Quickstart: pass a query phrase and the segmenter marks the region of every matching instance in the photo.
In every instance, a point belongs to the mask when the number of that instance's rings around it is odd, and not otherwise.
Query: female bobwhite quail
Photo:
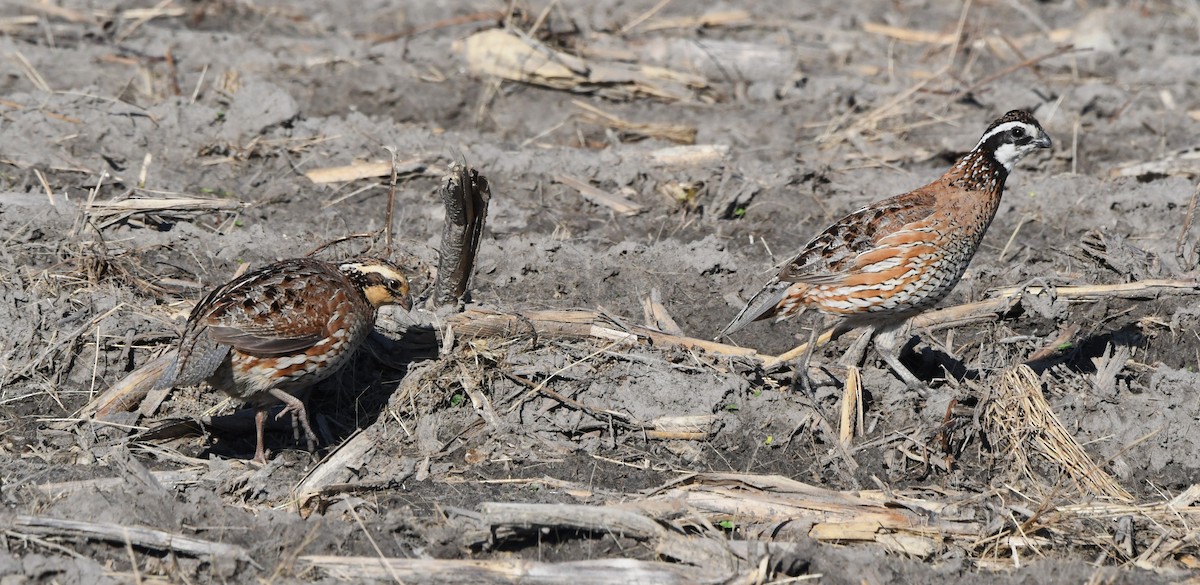
[[[905,194],[875,202],[835,222],[808,243],[748,304],[720,334],[725,336],[756,320],[772,317],[781,320],[799,315],[809,308],[842,318],[839,328],[869,327],[854,359],[858,360],[872,336],[883,360],[911,387],[920,388],[922,383],[900,363],[895,351],[895,336],[912,317],[943,299],[964,274],[999,206],[1007,176],[1022,157],[1036,149],[1051,147],[1052,141],[1034,117],[1026,112],[1013,110],[991,123],[974,149],[962,157],[936,181]]]
[[[256,406],[256,461],[266,462],[263,437],[268,406],[281,401],[286,406],[278,417],[290,412],[304,430],[310,451],[316,447],[316,437],[311,428],[303,402],[293,394],[335,373],[367,339],[373,327],[377,307],[395,303],[409,309],[409,283],[396,265],[382,259],[358,259],[337,264],[309,258],[282,260],[246,274],[211,291],[192,311],[178,345],[178,356],[156,383],[156,389],[198,385],[201,381]]]

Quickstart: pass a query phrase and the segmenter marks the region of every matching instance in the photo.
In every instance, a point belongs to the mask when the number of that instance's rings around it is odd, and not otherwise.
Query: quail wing
[[[232,287],[209,304],[197,318],[213,340],[243,353],[261,357],[275,357],[305,350],[332,334],[333,321],[350,308],[347,295],[352,284],[334,268],[324,263],[308,259],[296,259],[278,263],[234,282]]]
[[[837,221],[808,243],[781,271],[779,280],[785,282],[801,282],[817,285],[840,284],[864,264],[862,256],[880,249],[881,241],[895,233],[909,229],[910,225],[927,218],[936,211],[934,196],[923,189],[918,190],[869,205]]]
[[[273,357],[305,350],[331,334],[331,321],[349,308],[347,289],[349,284],[340,272],[325,263],[310,259],[292,259],[273,264],[247,274],[211,291],[194,309],[179,344],[179,354],[155,385],[156,389],[195,385],[211,376],[232,350],[261,357]]]

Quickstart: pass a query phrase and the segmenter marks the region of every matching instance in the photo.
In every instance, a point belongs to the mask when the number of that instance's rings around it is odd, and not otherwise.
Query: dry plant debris
[[[413,158],[394,162],[358,162],[348,165],[313,169],[305,172],[305,176],[315,184],[320,184],[352,181],[367,178],[373,178],[389,176],[394,172],[399,175],[404,175],[423,172],[426,168],[426,164],[420,159]]]
[[[853,4],[822,2],[698,10],[685,3],[508,5],[488,12],[459,2],[346,8],[337,3],[301,3],[295,8],[162,0],[152,8],[98,9],[19,1],[0,20],[7,39],[10,90],[1,101],[8,148],[0,156],[4,339],[0,352],[0,490],[11,513],[0,517],[0,567],[69,583],[77,567],[124,582],[256,581],[790,583],[811,581],[1188,582],[1200,568],[1200,490],[1193,456],[1196,373],[1195,172],[1194,9],[1177,2],[1081,9],[1064,3],[998,2],[873,6],[878,18],[844,20]],[[330,380],[345,417],[318,416],[314,423],[331,448],[319,462],[287,449],[265,469],[226,456],[238,417],[211,416],[225,407],[183,392],[159,397],[139,391],[176,319],[204,284],[237,268],[323,247],[372,247],[386,220],[423,283],[434,283],[439,232],[438,177],[422,170],[439,147],[494,174],[494,207],[468,309],[384,314],[377,338],[346,379]],[[906,396],[879,367],[813,369],[814,396],[788,389],[792,329],[766,327],[739,347],[697,339],[730,310],[728,296],[824,215],[854,208],[869,191],[925,172],[983,109],[1036,107],[1064,142],[1007,200],[1022,218],[994,228],[961,293],[976,300],[922,316],[914,352],[934,386],[933,397]],[[214,423],[205,438],[129,440],[143,425],[170,416]],[[385,143],[407,152],[394,164],[372,163]],[[256,105],[289,101],[280,118],[255,116]],[[154,468],[131,473],[113,461],[130,454]],[[392,186],[385,220],[377,195]],[[845,340],[823,348],[826,364]]]
[[[929,311],[914,318],[911,325],[914,330],[933,330],[956,327],[971,323],[996,320],[1026,297],[1035,297],[1048,291],[1042,286],[1026,285],[1005,288],[994,292],[993,298]],[[1200,294],[1200,280],[1150,279],[1144,281],[1107,285],[1095,285],[1055,287],[1052,292],[1054,298],[1072,299],[1081,302],[1093,301],[1109,297],[1136,299],[1149,299],[1168,294],[1188,295]],[[806,352],[809,346],[805,343],[777,356],[764,357],[764,366],[769,367],[798,358]],[[825,331],[814,340],[818,346],[829,343],[834,332],[832,328]]]
[[[431,301],[435,307],[453,306],[457,310],[466,298],[469,282],[474,273],[477,255],[486,222],[491,191],[488,180],[474,169],[453,162],[441,190],[443,205],[446,211],[443,227],[442,243],[439,255],[438,274]]]
[[[1094,496],[1121,502],[1132,502],[1134,497],[1094,462],[1062,424],[1046,400],[1042,391],[1042,382],[1029,366],[1021,364],[1004,373],[999,383],[994,385],[983,415],[983,424],[988,436],[1015,474],[1031,481],[1040,488],[1039,474],[1035,469],[1039,464],[1046,464],[1064,474],[1073,484],[1075,497],[1083,499]]]
[[[575,92],[593,92],[615,99],[633,99],[639,97],[651,97],[675,101],[694,101],[697,91],[706,87],[709,83],[704,78],[696,75],[648,65],[582,59],[554,49],[521,33],[497,29],[476,33],[461,42],[461,51],[471,71],[477,75],[493,77]]]
[[[555,181],[576,190],[581,196],[594,204],[610,208],[616,213],[623,215],[634,215],[643,211],[643,206],[622,196],[613,194],[593,186],[582,180],[570,176],[561,175],[554,177]]]
[[[1181,176],[1191,178],[1195,178],[1200,172],[1200,146],[1197,146],[1169,153],[1165,156],[1154,160],[1129,162],[1120,165],[1110,171],[1110,177],[1133,177],[1150,179],[1162,176]]]
[[[646,494],[603,505],[482,503],[475,514],[460,517],[482,545],[493,547],[537,533],[613,534],[646,544],[658,558],[676,562],[600,558],[583,565],[577,562],[380,559],[318,556],[304,557],[303,561],[345,575],[358,570],[382,578],[390,571],[411,583],[447,583],[430,575],[456,575],[453,580],[489,583],[558,582],[568,575],[580,583],[612,583],[614,577],[670,582],[724,583],[774,575],[780,568],[805,564],[806,539],[841,544],[871,542],[887,550],[915,558],[929,558],[956,549],[991,565],[1016,549],[1091,546],[1111,553],[1109,530],[1097,518],[1129,518],[1158,527],[1158,535],[1144,531],[1129,535],[1142,554],[1124,560],[1155,567],[1196,538],[1189,526],[1200,520],[1200,486],[1165,502],[1140,505],[1095,502],[1051,505],[1020,525],[985,521],[993,515],[986,502],[970,492],[935,494],[918,490],[830,490],[778,476],[728,473],[688,474]],[[1005,501],[1006,493],[990,496]]]
[[[573,100],[572,104],[585,112],[579,117],[582,121],[618,130],[623,139],[660,138],[681,144],[694,144],[697,132],[694,126],[683,124],[659,123],[645,123],[633,122],[604,111],[593,105],[577,100]]]

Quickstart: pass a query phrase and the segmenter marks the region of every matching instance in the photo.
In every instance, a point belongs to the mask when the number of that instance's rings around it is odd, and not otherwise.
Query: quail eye
[[[1026,135],[1025,129],[1019,126],[1011,129],[1011,136],[1016,139],[1024,138]]]

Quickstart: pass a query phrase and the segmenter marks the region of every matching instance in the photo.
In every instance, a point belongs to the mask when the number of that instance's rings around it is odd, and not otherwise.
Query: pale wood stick
[[[602,110],[588,103],[578,100],[573,100],[572,104],[588,113],[581,118],[585,121],[641,136],[661,138],[682,144],[693,144],[698,130],[693,126],[682,124],[660,123],[642,123],[629,121]]]
[[[392,162],[365,162],[342,166],[313,169],[305,172],[305,177],[314,183],[319,184],[354,181],[359,179],[391,176],[394,168],[396,175],[412,174],[424,171],[427,165],[420,159],[415,158]]]
[[[134,198],[111,202],[105,201],[94,202],[88,205],[89,210],[109,212],[138,212],[171,210],[180,211],[234,210],[248,207],[249,204],[237,200],[227,199],[185,198]]]
[[[675,167],[700,167],[718,163],[728,154],[729,146],[717,144],[701,144],[699,145],[686,145],[661,148],[647,153],[647,157],[650,162],[661,165]]]
[[[1189,261],[1184,252],[1184,246],[1188,232],[1190,231],[1194,220],[1198,201],[1200,201],[1200,184],[1198,184],[1196,190],[1194,191],[1187,209],[1184,222],[1181,227],[1179,236],[1176,243],[1176,255],[1179,260],[1186,265]]]
[[[144,364],[130,373],[89,402],[80,412],[78,416],[82,418],[101,418],[117,412],[126,412],[137,410],[156,382],[175,358],[177,351],[171,350]]]
[[[60,498],[66,495],[83,491],[94,493],[100,490],[112,489],[122,485],[127,479],[120,477],[105,477],[100,478],[72,481],[37,484],[32,487],[41,493],[54,498]],[[194,466],[189,468],[175,470],[155,471],[150,472],[156,482],[165,487],[174,487],[179,485],[190,484],[198,482],[206,471],[207,467]]]
[[[1178,294],[1187,294],[1193,292],[1200,292],[1200,279],[1149,279],[1135,282],[1102,285],[1064,286],[1055,288],[1058,297],[1072,299],[1098,298],[1115,296],[1121,298],[1138,299],[1155,298],[1159,293]],[[1045,288],[1037,286],[1023,287],[1019,285],[996,290],[994,294],[1000,298],[1011,298],[1025,293],[1034,295],[1041,294]]]
[[[643,300],[643,309],[647,326],[651,327],[672,335],[684,335],[682,329],[671,316],[661,301],[661,295],[658,288],[652,288],[650,296]]]
[[[908,42],[916,43],[942,45],[952,45],[957,37],[951,33],[942,33],[911,29],[872,22],[864,22],[862,27],[865,32]]]
[[[124,545],[128,543],[144,548],[162,551],[168,551],[192,557],[202,557],[232,558],[241,561],[250,561],[250,556],[243,547],[216,542],[151,528],[110,523],[90,522],[41,517],[19,515],[8,517],[7,525],[15,532],[63,537],[78,537]]]
[[[710,12],[697,16],[688,16],[672,18],[657,18],[641,27],[643,33],[670,29],[685,28],[691,29],[710,28],[725,26],[735,26],[752,24],[752,19],[748,11],[737,9]]]
[[[330,556],[326,555],[304,555],[296,559],[302,564],[321,569],[336,578],[352,581],[367,579],[391,579],[394,574],[406,585],[455,584],[470,583],[484,585],[518,583],[533,585],[570,583],[574,585],[610,585],[614,583],[656,583],[667,585],[713,582],[711,569],[658,561],[642,561],[630,559],[607,559],[561,562],[543,562],[514,559],[490,560],[457,560]]]
[[[377,446],[379,438],[376,433],[366,431],[357,433],[337,447],[335,451],[311,470],[293,490],[302,509],[307,500],[317,495],[328,486],[353,479],[354,475],[353,470],[361,467],[370,451]]]
[[[563,175],[554,176],[555,181],[575,190],[587,200],[597,205],[605,206],[622,215],[634,215],[642,211],[642,206],[624,197],[610,193],[595,187],[579,179]]]
[[[842,401],[839,434],[839,439],[843,445],[848,447],[852,442],[856,432],[862,433],[863,410],[861,405],[862,385],[859,371],[857,366],[848,366]]]

